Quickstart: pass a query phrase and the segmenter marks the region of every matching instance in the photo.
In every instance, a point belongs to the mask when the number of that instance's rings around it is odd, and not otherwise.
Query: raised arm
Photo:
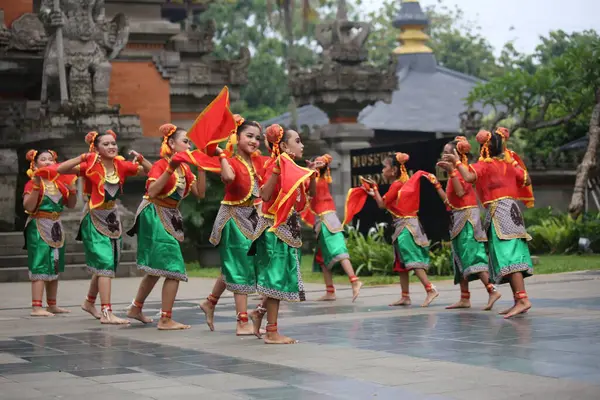
[[[57,173],[64,175],[79,175],[79,168],[77,168],[79,164],[83,162],[86,156],[87,155],[83,154],[76,157],[65,161],[57,166]]]
[[[40,194],[40,188],[41,180],[39,176],[34,176],[32,181],[33,183],[31,187],[31,193],[25,193],[23,197],[23,206],[26,211],[31,213],[35,211],[35,208],[38,203],[39,198]]]
[[[454,149],[454,154],[445,154],[441,157],[443,161],[451,163],[459,172],[463,178],[467,183],[473,183],[477,180],[477,175],[461,162],[458,153]]]
[[[269,177],[264,185],[260,189],[260,194],[263,201],[267,202],[271,199],[280,176],[280,170],[278,166],[275,166],[272,171],[272,173]]]
[[[229,163],[222,149],[217,147],[216,153],[218,154],[220,159],[221,173],[221,179],[225,184],[229,184],[235,180],[235,173],[233,169]]]
[[[194,185],[192,185],[191,189],[192,193],[196,198],[200,198],[201,199],[205,197],[206,191],[206,173],[203,169],[199,169],[198,172],[197,179]]]
[[[383,198],[380,194],[378,190],[378,187],[374,187],[367,192],[371,197],[373,197],[377,204],[380,209],[385,209],[387,208],[385,202]]]
[[[161,192],[171,176],[174,172],[180,165],[180,163],[172,160],[169,164],[168,168],[159,176],[159,178],[152,182],[150,184],[147,190],[149,197],[153,198],[158,196]]]

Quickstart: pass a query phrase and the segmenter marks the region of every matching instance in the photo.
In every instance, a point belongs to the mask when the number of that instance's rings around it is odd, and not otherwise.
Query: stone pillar
[[[323,49],[321,62],[309,71],[300,71],[292,67],[290,71],[290,89],[298,105],[313,104],[325,112],[329,118],[329,124],[321,127],[310,137],[311,141],[320,141],[326,144],[318,148],[320,154],[327,152],[334,158],[331,167],[333,181],[332,190],[339,214],[343,215],[346,195],[351,186],[351,163],[350,150],[370,147],[370,141],[374,136],[374,131],[358,122],[358,115],[364,108],[378,101],[391,101],[391,93],[397,86],[395,58],[392,59],[387,69],[382,70],[364,63],[367,58],[367,51],[364,46],[370,31],[370,25],[366,23],[349,21],[347,17],[345,0],[338,0],[338,10],[336,20],[318,25],[316,32],[317,40]]]
[[[15,227],[15,207],[17,199],[17,195],[16,191],[17,185],[18,163],[18,157],[16,151],[9,149],[0,149],[0,231],[12,231]]]
[[[327,144],[326,151],[333,157],[333,161],[330,167],[334,185],[332,185],[332,194],[337,207],[338,215],[344,215],[344,209],[345,199],[348,191],[351,187],[351,160],[350,151],[356,149],[362,149],[370,146],[370,141],[374,136],[374,131],[359,123],[342,123],[340,124],[331,124],[323,126],[319,130],[321,137]]]

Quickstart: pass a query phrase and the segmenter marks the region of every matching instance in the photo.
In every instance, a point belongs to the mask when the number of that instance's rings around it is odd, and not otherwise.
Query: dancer
[[[134,162],[126,161],[118,155],[117,136],[111,129],[102,134],[91,132],[86,135],[86,143],[90,146],[88,153],[61,163],[56,170],[61,174],[76,174],[84,178],[84,192],[89,199],[84,208],[84,216],[81,222],[77,239],[83,241],[88,269],[92,274],[88,295],[81,308],[105,324],[126,324],[130,321],[113,316],[111,304],[111,279],[115,277],[115,272],[118,265],[122,246],[122,228],[116,201],[128,176],[134,176],[150,170],[151,164],[140,154],[132,150],[130,154],[134,155]],[[95,308],[95,300],[99,292],[101,300],[101,314]]]
[[[436,164],[449,173],[449,180],[446,187],[446,196],[442,197],[450,209],[451,215],[451,228],[450,232],[455,276],[454,283],[460,284],[461,294],[460,300],[456,303],[446,307],[447,309],[466,308],[471,308],[469,282],[479,278],[486,288],[489,295],[487,304],[483,310],[491,310],[494,304],[502,296],[495,286],[490,282],[488,257],[486,253],[485,244],[487,237],[481,225],[480,213],[476,194],[472,184],[465,182],[464,178],[460,175],[452,163],[445,161],[441,161]],[[461,164],[468,167],[468,157],[471,146],[465,137],[459,136],[444,147],[443,154],[454,154],[455,150],[459,155]]]
[[[353,296],[353,303],[359,295],[362,283],[355,274],[350,260],[343,233],[343,226],[336,214],[336,207],[330,191],[330,186],[332,182],[329,164],[330,165],[332,158],[328,153],[314,160],[324,165],[317,173],[316,184],[316,195],[311,197],[307,212],[311,214],[311,224],[317,239],[317,247],[315,255],[315,264],[322,270],[326,286],[326,294],[317,301],[336,301],[332,270],[336,265],[340,264],[349,279],[352,286]]]
[[[154,163],[148,175],[146,186],[146,194],[138,208],[134,225],[127,235],[137,235],[137,267],[146,273],[140,284],[137,294],[127,312],[128,317],[146,323],[154,322],[142,313],[145,300],[161,277],[165,278],[162,290],[162,302],[159,322],[157,326],[159,330],[180,330],[192,327],[172,320],[172,310],[180,281],[188,282],[185,266],[180,244],[184,239],[182,216],[178,208],[181,201],[190,193],[199,198],[205,197],[206,177],[204,170],[199,169],[197,180],[187,164],[183,163],[176,155],[187,152],[190,148],[190,142],[186,131],[171,124],[164,124],[159,129],[163,137],[160,153],[161,159]]]
[[[307,205],[304,182],[310,178],[310,191],[313,196],[315,191],[314,168],[323,166],[318,163],[309,163],[310,169],[298,167],[291,159],[302,157],[304,147],[299,134],[293,130],[285,130],[277,124],[267,127],[266,134],[270,147],[272,159],[267,165],[260,193],[263,200],[262,209],[262,217],[269,229],[264,228],[251,248],[256,251],[257,279],[257,291],[264,297],[267,316],[266,334],[263,341],[268,344],[290,344],[298,342],[291,338],[279,334],[277,325],[280,300],[296,302],[306,300],[300,269],[301,228],[298,215]],[[254,331],[257,336],[261,336],[259,330],[262,315],[259,314],[254,322]]]
[[[59,273],[64,272],[65,261],[64,256],[65,236],[60,217],[64,207],[74,208],[77,201],[75,184],[76,176],[62,175],[53,180],[42,178],[39,172],[43,169],[56,163],[57,154],[51,150],[29,150],[25,156],[31,165],[26,174],[32,179],[25,184],[23,196],[23,206],[28,216],[24,230],[25,245],[23,249],[27,249],[28,258],[29,278],[32,283],[32,309],[31,316],[53,316],[58,313],[70,313],[70,311],[57,306],[57,297]],[[42,307],[42,300],[45,287],[46,292],[47,304],[46,311]]]
[[[219,249],[222,264],[221,269],[222,274],[218,279],[212,292],[200,306],[206,316],[206,320],[210,329],[214,331],[214,309],[224,287],[234,293],[237,318],[236,335],[253,335],[254,331],[247,312],[248,294],[256,293],[256,279],[255,258],[248,255],[252,243],[264,230],[266,226],[263,218],[259,218],[254,200],[259,197],[261,158],[256,152],[260,144],[262,128],[258,122],[244,120],[240,115],[235,115],[237,128],[235,133],[231,135],[226,151],[217,148],[221,164],[221,178],[225,185],[225,194],[215,221],[211,235],[210,242]],[[249,316],[254,320],[258,318],[257,314],[266,311],[261,305]],[[233,154],[233,147],[237,143],[237,153]]]
[[[382,174],[385,181],[392,182],[386,194],[382,198],[376,185],[369,191],[369,195],[373,197],[380,209],[385,209],[392,215],[395,231],[392,237],[395,254],[395,271],[399,272],[402,291],[402,298],[389,306],[407,306],[411,304],[409,289],[409,271],[413,271],[425,288],[427,295],[422,307],[427,307],[439,294],[434,285],[428,280],[426,272],[430,265],[429,250],[429,241],[423,230],[417,215],[419,210],[420,192],[420,178],[425,177],[440,190],[440,186],[434,175],[419,170],[409,179],[405,164],[409,159],[409,155],[401,152],[384,159]]]
[[[533,275],[533,266],[527,242],[530,238],[526,231],[522,215],[517,202],[521,197],[521,187],[530,190],[531,183],[527,172],[506,148],[506,141],[510,137],[506,128],[498,128],[493,134],[487,131],[480,131],[477,135],[477,140],[481,145],[479,161],[467,167],[461,161],[458,153],[443,154],[443,160],[452,163],[458,170],[466,182],[475,184],[481,201],[488,211],[484,225],[488,238],[491,279],[497,284],[509,282],[514,295],[514,305],[510,309],[499,312],[507,318],[528,311],[531,307],[525,288],[524,278]],[[533,200],[531,191],[531,197],[524,200],[529,202]]]

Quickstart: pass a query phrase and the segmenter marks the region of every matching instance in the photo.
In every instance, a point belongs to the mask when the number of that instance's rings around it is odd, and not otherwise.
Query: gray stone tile
[[[0,352],[0,364],[7,364],[24,363],[28,363],[28,361],[24,360],[21,358],[8,353]]]
[[[332,400],[337,398],[335,397],[321,393],[289,386],[260,389],[248,389],[238,391],[241,393],[249,396],[253,399],[273,400],[277,399],[296,400]]]
[[[128,374],[135,374],[140,372],[129,368],[116,368],[105,368],[84,370],[74,371],[70,371],[71,374],[80,377],[84,378],[88,378],[104,376],[108,376]]]
[[[155,380],[157,376],[143,373],[132,373],[130,374],[111,375],[105,376],[97,376],[86,378],[100,383],[113,383],[124,382],[147,381]]]
[[[215,390],[222,390],[224,387],[231,391],[246,389],[250,389],[265,388],[281,386],[280,383],[271,381],[263,380],[246,376],[235,375],[226,373],[217,373],[210,375],[177,378],[177,380],[185,383],[199,386],[205,388]]]
[[[171,387],[144,389],[135,389],[131,391],[142,396],[148,396],[158,400],[167,400],[180,399],[184,397],[200,396],[203,397],[212,391],[201,387],[192,385],[182,385]]]

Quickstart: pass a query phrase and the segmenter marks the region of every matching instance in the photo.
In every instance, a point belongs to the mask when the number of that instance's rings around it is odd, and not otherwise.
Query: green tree
[[[509,70],[503,75],[473,89],[468,98],[469,105],[477,103],[494,108],[494,116],[489,125],[494,129],[503,119],[512,118],[510,128],[514,131],[522,129],[529,133],[537,131],[547,143],[552,139],[559,141],[565,140],[564,127],[568,124],[580,124],[585,118],[588,122],[589,145],[583,160],[577,170],[576,182],[573,196],[569,209],[572,216],[576,217],[583,211],[583,196],[590,169],[596,166],[596,157],[600,133],[600,60],[600,38],[594,30],[581,33],[570,35],[560,33],[551,33],[548,38],[542,38],[542,42],[533,58],[537,63],[533,71],[522,69]],[[548,129],[563,128],[562,132]]]

